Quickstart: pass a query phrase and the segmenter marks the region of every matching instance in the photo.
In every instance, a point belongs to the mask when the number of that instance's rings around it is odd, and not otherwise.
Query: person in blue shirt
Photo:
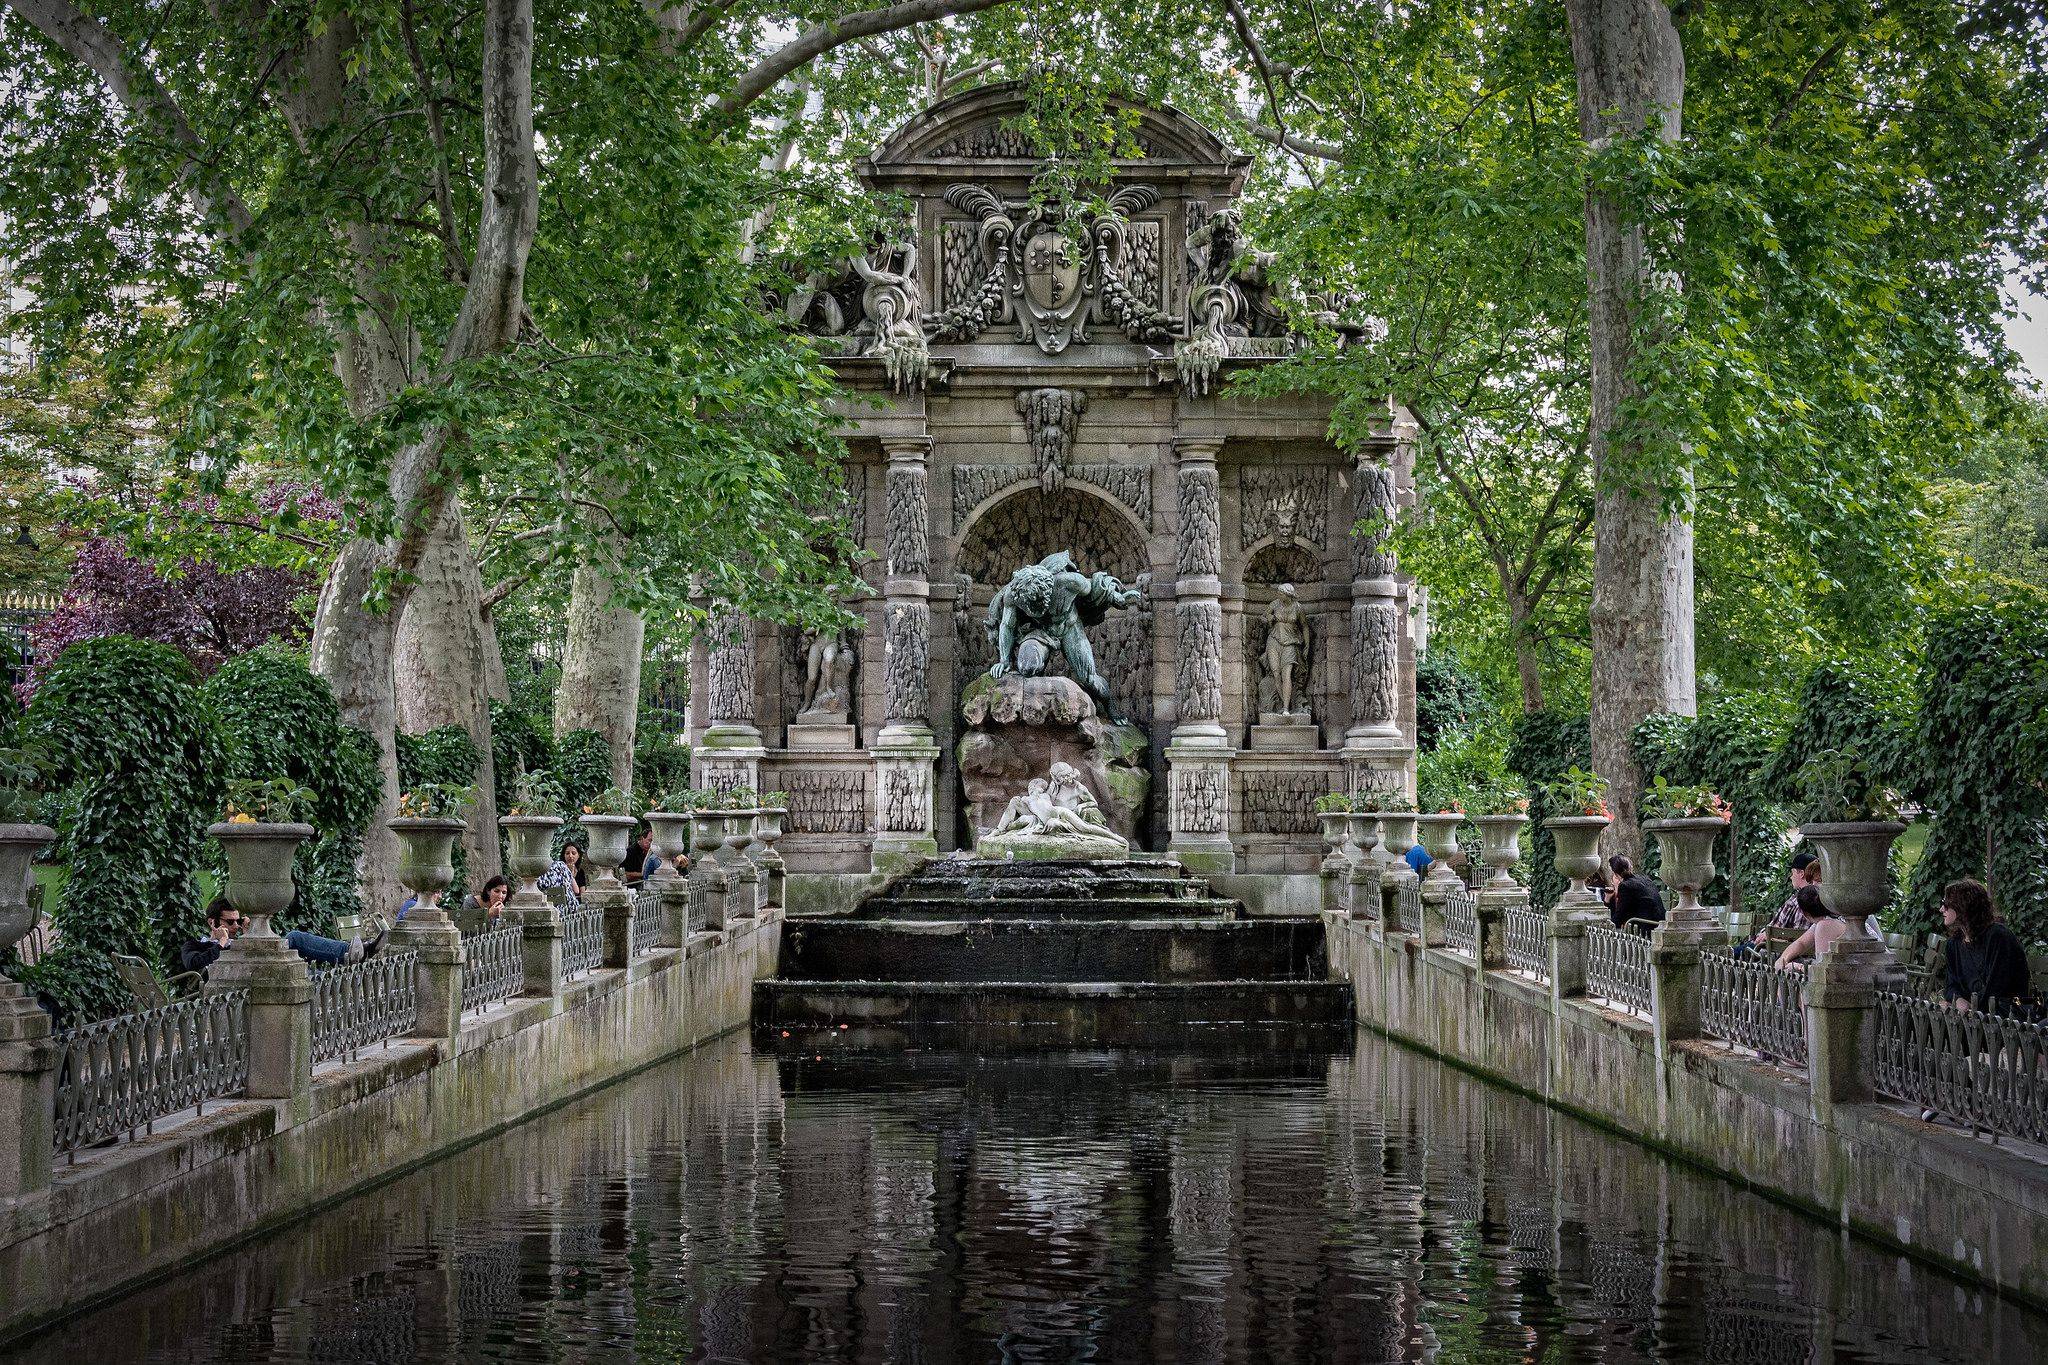
[[[1423,845],[1419,843],[1409,849],[1404,856],[1405,860],[1418,876],[1425,876],[1431,864],[1434,860]]]

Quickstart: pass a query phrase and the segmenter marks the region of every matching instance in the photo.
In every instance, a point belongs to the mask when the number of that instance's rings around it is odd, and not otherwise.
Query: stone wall
[[[171,1273],[241,1238],[277,1226],[748,1022],[753,981],[775,972],[783,923],[778,916],[722,934],[695,935],[686,953],[662,948],[567,984],[557,998],[519,998],[487,1013],[467,1016],[460,1035],[444,1043],[402,1040],[351,1063],[322,1067],[314,1076],[311,1117],[281,1128],[281,1105],[229,1100],[165,1132],[87,1153],[77,1165],[60,1165],[48,1192],[0,1202],[0,1342],[67,1311]]]
[[[2023,1143],[1997,1146],[1882,1104],[1837,1104],[1818,1112],[1805,1078],[1701,1039],[1659,1043],[1651,1022],[1581,997],[1556,998],[1547,985],[1503,971],[1482,971],[1469,956],[1421,946],[1418,938],[1333,914],[1329,918],[1332,971],[1353,983],[1360,1023],[1798,1206],[1824,1219],[2040,1306],[2048,1306],[2048,1155]]]

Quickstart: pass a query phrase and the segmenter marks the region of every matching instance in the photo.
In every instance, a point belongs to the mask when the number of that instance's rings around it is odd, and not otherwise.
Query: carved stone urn
[[[1907,827],[1898,821],[1860,821],[1801,825],[1800,836],[1813,844],[1820,861],[1822,880],[1818,889],[1824,903],[1845,921],[1845,938],[1863,937],[1867,934],[1866,918],[1884,907],[1889,898],[1889,855],[1892,845]]]
[[[1554,867],[1558,874],[1568,879],[1571,885],[1558,904],[1558,908],[1599,910],[1603,908],[1599,896],[1587,888],[1587,881],[1600,872],[1599,840],[1611,821],[1609,817],[1600,815],[1573,815],[1550,818],[1543,822],[1543,828],[1551,834],[1555,843]]]
[[[226,900],[248,920],[248,927],[236,944],[236,951],[247,955],[276,956],[289,952],[269,925],[270,918],[290,905],[295,894],[292,872],[297,847],[317,832],[309,824],[250,821],[227,821],[208,826],[207,834],[221,843],[227,862]]]
[[[1327,850],[1321,866],[1322,871],[1333,875],[1347,867],[1358,851],[1347,842],[1348,813],[1340,811],[1318,812],[1317,818]]]
[[[562,821],[553,815],[507,815],[500,818],[498,823],[507,836],[508,854],[507,865],[519,884],[508,905],[545,905],[546,898],[535,885],[536,880],[547,871],[552,862],[552,839]]]
[[[1678,925],[1713,924],[1713,916],[1699,902],[1699,890],[1714,877],[1713,851],[1716,839],[1729,826],[1729,820],[1718,815],[1645,821],[1643,828],[1658,840],[1662,880],[1679,891],[1679,901],[1667,918],[1667,923]]]
[[[1420,817],[1415,812],[1384,812],[1379,817],[1384,834],[1384,848],[1388,863],[1400,865],[1394,869],[1397,876],[1402,869],[1407,869],[1406,854],[1418,842],[1416,832]]]
[[[754,856],[756,861],[766,866],[779,858],[774,846],[784,833],[783,822],[787,814],[787,808],[764,806],[755,811],[753,825]]]
[[[1458,875],[1451,863],[1461,852],[1457,836],[1458,830],[1466,818],[1462,812],[1436,812],[1415,817],[1421,832],[1421,842],[1436,864],[1433,876],[1435,880],[1456,879]]]
[[[421,895],[448,890],[454,881],[453,844],[466,827],[465,821],[451,818],[397,817],[386,823],[399,840],[399,857],[394,871],[401,885]]]
[[[664,866],[657,872],[653,881],[674,880],[687,865],[691,847],[690,812],[649,811],[645,817],[652,832],[654,846],[665,860]]]
[[[56,837],[54,829],[40,824],[0,823],[0,955],[4,955],[34,927],[35,913],[30,906],[28,893],[34,853]]]
[[[586,814],[579,817],[579,824],[587,831],[589,842],[587,856],[599,872],[592,885],[592,890],[613,891],[623,890],[623,885],[618,876],[618,868],[627,855],[638,820],[632,815],[608,815]]]
[[[717,868],[717,860],[714,856],[723,839],[723,824],[725,812],[712,808],[699,808],[688,813],[692,829],[692,848],[695,860],[694,867],[708,874]]]
[[[1347,816],[1348,830],[1351,841],[1358,851],[1361,860],[1384,862],[1387,856],[1381,847],[1380,826],[1381,815],[1377,812],[1352,812]]]
[[[1522,814],[1503,813],[1472,817],[1480,832],[1482,844],[1482,860],[1490,874],[1486,883],[1489,888],[1508,889],[1515,887],[1512,869],[1521,857],[1519,838],[1528,818]]]

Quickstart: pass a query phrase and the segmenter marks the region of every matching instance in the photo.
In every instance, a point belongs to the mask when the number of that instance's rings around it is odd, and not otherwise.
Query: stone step
[[[896,881],[870,899],[869,903],[954,898],[975,901],[1109,899],[1155,896],[1172,899],[1205,898],[1211,894],[1206,883],[1175,863],[1122,861],[1026,862],[949,858],[928,865]]]
[[[799,1047],[821,1040],[822,1030],[863,1029],[869,1038],[892,1031],[929,1038],[941,1030],[1005,1036],[1013,1043],[1066,1047],[1171,1047],[1205,1032],[1224,1042],[1232,1030],[1269,1029],[1314,1030],[1339,1043],[1352,1028],[1353,994],[1349,983],[1331,981],[1158,983],[851,981],[763,980],[754,984],[753,1017],[756,1040]]]
[[[794,981],[916,980],[922,982],[1171,982],[1318,981],[1329,975],[1323,925],[1313,919],[1197,920],[989,919],[962,921],[844,920],[789,920],[784,926],[779,975]]]
[[[1042,920],[1080,919],[1095,920],[1178,919],[1226,921],[1241,917],[1242,903],[1231,899],[1205,896],[1180,899],[1158,897],[1078,898],[1042,898],[987,900],[948,896],[919,896],[896,899],[870,898],[849,916],[839,917],[851,921],[899,921],[918,920],[963,921],[1007,919]]]

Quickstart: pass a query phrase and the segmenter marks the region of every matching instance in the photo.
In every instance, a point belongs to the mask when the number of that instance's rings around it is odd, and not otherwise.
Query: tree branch
[[[906,0],[897,4],[821,22],[767,56],[739,78],[715,106],[717,114],[728,117],[739,113],[773,89],[779,82],[823,54],[858,39],[948,17],[983,11],[1011,0]]]
[[[679,55],[690,47],[733,8],[737,0],[713,0],[697,5],[669,5],[660,0],[643,0],[643,7],[657,28],[663,53],[672,57]]]
[[[1853,35],[1846,32],[1814,60],[1767,127],[1767,135],[1776,131],[1785,121],[1809,91],[1822,72],[1840,55]]]
[[[230,244],[248,230],[254,216],[233,189],[220,180],[187,116],[158,79],[126,50],[122,43],[99,21],[81,12],[70,0],[4,0],[9,6],[64,52],[90,69],[124,107],[142,120],[159,125],[179,148],[183,157],[177,173],[179,185],[201,215],[227,227]]]
[[[515,341],[522,316],[524,272],[538,222],[538,190],[532,102],[533,0],[489,0],[486,6],[483,63],[484,146],[485,154],[482,203],[477,246],[460,311],[442,349],[444,366],[494,353]]]

